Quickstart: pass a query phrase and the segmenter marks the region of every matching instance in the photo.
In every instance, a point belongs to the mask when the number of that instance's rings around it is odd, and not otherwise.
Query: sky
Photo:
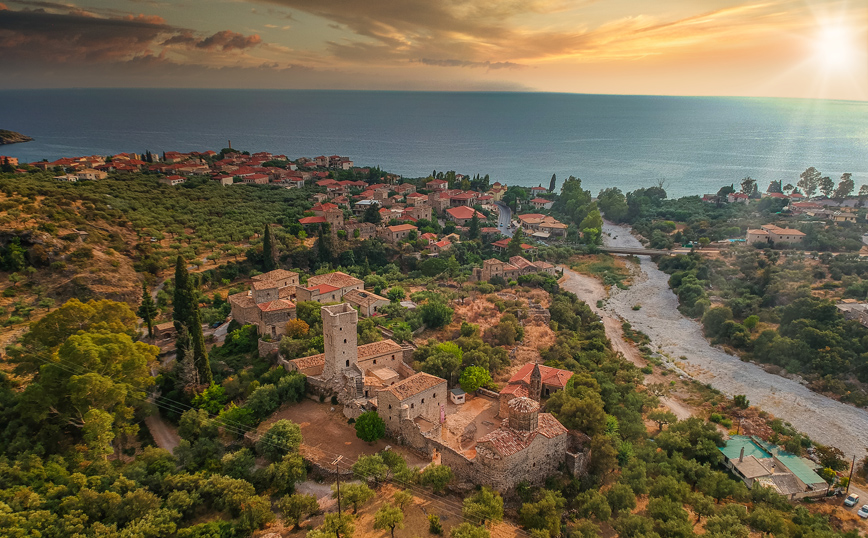
[[[0,0],[0,88],[127,87],[169,87],[566,92],[570,93],[795,97],[868,101],[868,4],[863,0],[629,0],[93,0],[69,2],[34,0]]]

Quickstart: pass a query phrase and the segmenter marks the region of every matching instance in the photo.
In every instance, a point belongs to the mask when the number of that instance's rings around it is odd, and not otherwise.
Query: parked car
[[[853,494],[851,494],[845,499],[844,504],[846,506],[851,507],[855,506],[858,502],[860,498],[859,495]]]
[[[864,505],[857,511],[857,515],[864,519],[868,519],[868,505]]]

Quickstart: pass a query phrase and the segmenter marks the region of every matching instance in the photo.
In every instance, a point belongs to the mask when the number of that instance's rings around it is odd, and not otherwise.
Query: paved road
[[[499,212],[498,222],[497,226],[502,234],[508,237],[512,236],[511,222],[512,212],[510,208],[500,202],[495,202]]]

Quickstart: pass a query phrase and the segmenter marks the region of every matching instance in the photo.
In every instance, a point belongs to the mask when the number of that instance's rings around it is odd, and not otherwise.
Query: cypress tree
[[[146,325],[148,330],[148,335],[151,339],[153,336],[153,323],[158,313],[157,306],[147,288],[146,283],[143,282],[142,287],[142,302],[137,311],[137,315],[142,318]]]
[[[475,209],[469,225],[468,236],[471,239],[477,239],[480,234],[480,230],[478,213]]]
[[[276,251],[270,225],[266,225],[263,240],[263,266],[265,272],[271,271],[277,269],[276,256]]]
[[[514,234],[510,240],[507,245],[507,256],[511,257],[520,255],[522,252],[522,243],[524,234],[522,229],[523,228],[519,227]]]
[[[556,183],[556,174],[553,174],[551,180],[549,188],[550,193],[555,191]]]
[[[193,351],[193,358],[201,383],[210,385],[213,379],[204,339],[201,316],[194,292],[194,285],[187,270],[185,261],[182,256],[178,256],[176,263],[173,318],[178,329],[178,323],[186,326]],[[176,339],[177,356],[182,357],[187,348],[179,349],[180,342]]]

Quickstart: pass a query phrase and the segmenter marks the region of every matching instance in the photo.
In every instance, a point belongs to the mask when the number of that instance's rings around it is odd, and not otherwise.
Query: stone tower
[[[539,364],[535,364],[534,368],[531,374],[530,380],[529,393],[530,398],[538,402],[541,400],[542,390],[541,372],[539,366]]]
[[[535,431],[538,427],[539,404],[529,398],[519,397],[511,400],[508,404],[509,410],[508,427],[514,430],[526,432],[530,432]]]
[[[329,380],[337,376],[347,368],[357,368],[358,358],[357,330],[358,314],[352,306],[346,303],[335,305],[323,306],[321,310],[323,327],[325,358],[322,379]]]

